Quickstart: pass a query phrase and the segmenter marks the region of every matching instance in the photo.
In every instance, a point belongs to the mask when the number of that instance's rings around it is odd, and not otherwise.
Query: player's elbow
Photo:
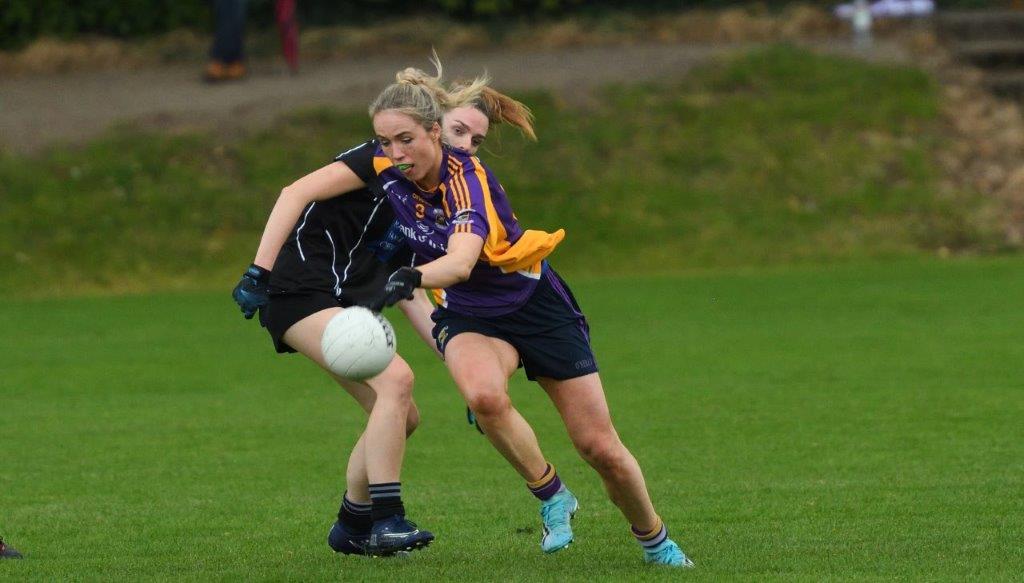
[[[456,267],[454,271],[453,275],[456,279],[458,283],[464,282],[470,279],[471,274],[473,265],[470,263],[459,263]]]
[[[455,259],[449,263],[449,277],[455,280],[454,283],[461,283],[469,280],[476,262],[475,257],[469,257],[461,253],[451,258]]]
[[[282,189],[279,196],[279,200],[283,200],[293,202],[300,206],[304,206],[310,202],[312,202],[312,198],[309,192],[299,187],[295,182]]]
[[[453,254],[449,254],[445,261],[444,276],[446,283],[442,286],[437,287],[445,287],[464,282],[470,279],[475,262],[472,258],[467,258],[463,253],[457,253]]]
[[[296,195],[295,196],[296,191],[293,185],[289,185],[281,189],[278,198],[278,204],[286,203],[295,199]]]
[[[294,183],[283,187],[279,195],[279,199],[293,199],[298,198],[300,190],[296,187]]]

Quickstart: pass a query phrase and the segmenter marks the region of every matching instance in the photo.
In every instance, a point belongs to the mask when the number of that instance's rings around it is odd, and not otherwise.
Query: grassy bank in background
[[[970,194],[937,196],[934,151],[943,138],[937,119],[937,89],[925,73],[912,68],[875,65],[780,46],[704,67],[686,78],[655,85],[610,87],[588,96],[520,95],[535,110],[541,142],[529,145],[510,132],[494,137],[482,157],[501,178],[523,224],[533,228],[567,228],[569,237],[554,257],[562,271],[581,273],[660,272],[703,268],[884,257],[988,248],[987,227],[975,219],[983,202]],[[0,154],[0,293],[26,295],[230,287],[252,256],[267,215],[281,187],[329,160],[332,154],[367,138],[371,128],[365,113],[319,109],[297,113],[264,130],[231,139],[208,133],[165,135],[122,128],[82,148],[56,148],[31,158]]]

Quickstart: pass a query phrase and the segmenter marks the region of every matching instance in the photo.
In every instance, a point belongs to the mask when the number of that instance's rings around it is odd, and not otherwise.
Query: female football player
[[[513,407],[508,394],[508,378],[522,364],[528,378],[539,383],[553,401],[579,454],[600,474],[610,498],[630,524],[648,562],[685,567],[693,565],[669,535],[651,502],[639,464],[620,440],[612,423],[589,339],[588,325],[567,285],[545,260],[565,234],[522,230],[496,177],[471,154],[443,146],[441,115],[483,102],[487,80],[481,77],[450,92],[440,86],[441,66],[435,59],[438,73],[435,78],[413,68],[402,71],[371,105],[370,113],[379,145],[371,174],[359,174],[365,183],[382,183],[414,254],[416,267],[403,266],[393,273],[375,301],[377,307],[414,297],[420,288],[443,289],[432,332],[454,381],[492,444],[526,481],[530,491],[541,501],[542,551],[553,552],[568,546],[573,537],[569,522],[579,505],[541,451],[533,429]]]
[[[347,307],[367,302],[397,267],[410,264],[412,256],[379,183],[368,188],[354,180],[353,168],[371,174],[376,145],[372,140],[338,155],[332,163],[285,188],[273,210],[255,260],[232,294],[247,319],[259,311],[260,322],[267,328],[278,352],[300,352],[326,370],[319,341],[330,318]],[[347,554],[386,554],[425,547],[434,536],[404,519],[404,507],[400,497],[400,475],[405,439],[415,428],[420,417],[412,398],[413,374],[405,361],[399,355],[380,376],[361,382],[342,378],[327,371],[369,414],[367,426],[350,454],[346,476],[347,490],[327,541],[335,551]],[[509,105],[517,103],[489,88],[478,105],[454,111],[445,126],[446,139],[454,146],[475,154],[493,124],[504,123],[521,126],[529,113]],[[422,338],[432,346],[430,313],[435,309],[422,291],[412,299],[398,304]],[[485,116],[484,103],[490,104]]]
[[[285,188],[272,212],[267,230],[277,225],[276,218],[293,211],[299,218],[291,222],[284,243],[273,246],[261,243],[255,259],[232,294],[247,319],[259,311],[260,324],[266,327],[278,353],[298,352],[317,363],[369,413],[366,427],[350,453],[346,474],[346,491],[327,541],[335,551],[346,554],[388,555],[429,545],[434,536],[406,519],[401,494],[400,473],[407,435],[414,431],[420,417],[412,397],[413,372],[398,354],[380,375],[364,381],[344,379],[328,370],[319,344],[327,323],[341,310],[365,301],[369,292],[393,269],[411,262],[411,253],[400,234],[391,228],[395,217],[379,191],[363,188],[341,199],[321,196],[331,189],[331,177],[344,173],[361,150],[375,150],[375,144],[366,143],[336,156],[334,162]],[[399,305],[421,335],[426,329],[424,318],[433,308],[424,293]],[[308,194],[314,195],[302,206],[287,206],[298,197]]]

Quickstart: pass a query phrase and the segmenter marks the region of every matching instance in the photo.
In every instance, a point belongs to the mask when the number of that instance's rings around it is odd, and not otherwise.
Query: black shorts
[[[471,332],[503,340],[511,344],[518,352],[527,377],[532,381],[540,377],[564,380],[579,377],[599,371],[591,346],[587,322],[569,288],[553,269],[545,268],[533,294],[521,308],[509,314],[490,318],[464,315],[439,307],[431,317],[435,323],[432,333],[439,350],[443,353],[448,342],[459,333]]]
[[[282,338],[285,332],[296,323],[309,316],[325,309],[335,307],[346,308],[353,305],[336,298],[330,293],[312,291],[303,293],[271,294],[269,304],[260,310],[260,322],[268,331],[278,353],[292,353],[297,351],[285,343]]]

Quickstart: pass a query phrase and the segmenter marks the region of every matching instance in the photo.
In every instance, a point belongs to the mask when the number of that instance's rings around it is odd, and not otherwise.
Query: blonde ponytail
[[[473,104],[486,115],[491,123],[505,123],[519,128],[521,132],[533,141],[538,141],[534,129],[534,117],[532,111],[522,103],[489,87],[484,87],[476,104]]]
[[[523,134],[533,141],[537,141],[534,126],[534,117],[530,109],[522,103],[486,85],[487,77],[476,78],[473,82],[461,81],[455,82],[449,90],[450,94],[463,95],[462,103],[457,107],[468,106],[476,108],[486,116],[490,124],[495,125],[503,123],[517,127]]]

